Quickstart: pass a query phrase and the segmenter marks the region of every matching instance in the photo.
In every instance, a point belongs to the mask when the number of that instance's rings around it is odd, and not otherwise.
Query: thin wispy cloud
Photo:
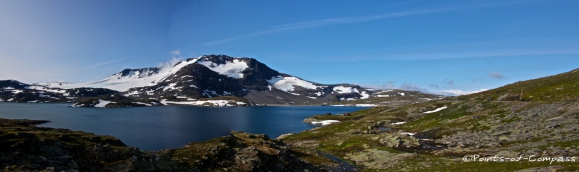
[[[488,77],[489,76],[496,79],[502,79],[505,77],[503,75],[497,72],[491,72],[493,73],[488,73]]]
[[[169,53],[173,56],[179,56],[180,54],[180,49],[178,49],[176,50],[170,51]]]
[[[357,17],[330,18],[328,19],[319,20],[304,22],[294,23],[276,26],[269,28],[271,29],[266,30],[245,35],[237,36],[225,39],[199,44],[206,46],[215,45],[235,40],[263,35],[273,33],[291,30],[303,29],[312,28],[331,25],[344,24],[365,22],[370,21],[389,18],[394,18],[433,13],[447,11],[456,9],[458,8],[439,8],[441,9],[418,10],[412,11],[408,11],[392,13],[371,16]]]
[[[410,54],[406,53],[396,54],[386,54],[382,53],[370,54],[343,55],[338,57],[334,56],[326,58],[318,58],[312,59],[309,61],[316,62],[343,62],[341,63],[351,62],[371,60],[431,60],[448,59],[471,58],[501,57],[509,58],[511,57],[530,56],[553,55],[566,55],[579,54],[579,49],[549,49],[539,50],[536,49],[532,50],[512,50],[496,51],[488,50],[490,51],[467,52],[459,52],[437,53],[414,53]],[[285,58],[281,61],[300,61],[303,59]]]
[[[453,85],[454,83],[453,79],[443,79],[443,83],[449,85]]]
[[[393,59],[406,60],[413,60],[436,59],[441,59],[464,58],[489,57],[497,57],[518,56],[522,56],[545,55],[562,55],[575,54],[579,54],[579,49],[548,49],[544,50],[516,50],[496,51],[492,51],[486,52],[482,51],[480,52],[458,53],[450,53],[428,54],[414,54],[392,55],[387,58]]]
[[[388,18],[392,18],[423,14],[445,11],[450,10],[450,8],[446,8],[442,9],[424,10],[414,11],[410,11],[394,13],[378,15],[375,16],[357,17],[333,18],[313,21],[296,23],[282,25],[273,27],[267,30],[262,31],[249,34],[245,35],[237,36],[229,38],[216,41],[209,42],[201,44],[206,46],[219,44],[231,41],[268,34],[273,33],[291,30],[311,28],[324,26],[331,25],[352,23],[356,23],[369,21]]]
[[[125,59],[126,58],[122,58],[115,60],[101,63],[90,66],[87,67],[79,71],[85,70],[97,68],[101,66],[102,66],[113,63],[121,61]]]
[[[514,1],[512,2],[491,3],[487,4],[480,4],[472,6],[458,6],[442,8],[406,11],[382,14],[369,16],[355,17],[330,18],[326,19],[303,22],[293,23],[276,26],[270,28],[265,30],[243,35],[236,36],[229,38],[208,42],[200,44],[198,45],[204,46],[208,46],[220,44],[236,40],[252,37],[268,34],[291,30],[303,29],[319,27],[331,25],[346,24],[365,22],[383,19],[405,17],[409,16],[429,14],[452,11],[475,9],[476,8],[482,8],[500,6],[514,5],[528,3],[533,3],[533,1]]]
[[[354,23],[365,22],[375,20],[390,18],[395,18],[408,16],[424,14],[440,12],[452,10],[457,8],[441,8],[439,9],[421,10],[411,11],[399,12],[379,15],[360,17],[333,18],[321,20],[305,22],[289,24],[273,27],[274,30],[280,30],[278,31],[289,30],[300,29],[317,27],[329,25],[341,24]]]

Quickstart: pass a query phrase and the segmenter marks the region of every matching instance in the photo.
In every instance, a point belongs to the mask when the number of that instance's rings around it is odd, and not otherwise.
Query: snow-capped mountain
[[[17,87],[21,84],[15,83],[0,85],[0,89],[4,94],[4,99],[9,99],[7,89],[15,96],[15,90],[34,92],[53,93],[63,97],[81,96],[81,90],[102,90],[97,94],[86,93],[82,95],[103,96],[100,93],[116,94],[135,99],[156,100],[168,102],[178,102],[197,101],[204,98],[217,99],[231,99],[235,97],[244,99],[256,104],[320,104],[341,101],[364,99],[371,97],[373,92],[371,89],[366,89],[356,85],[344,84],[326,85],[304,80],[298,77],[279,72],[252,58],[239,58],[222,55],[205,55],[200,57],[187,59],[177,63],[171,67],[163,68],[154,67],[135,69],[126,69],[100,81],[74,84],[70,83],[39,83]]]
[[[167,76],[156,84],[151,86],[138,87],[132,88],[127,91],[127,96],[153,98],[160,98],[160,96],[171,97],[180,97],[189,99],[210,98],[229,96],[242,97],[254,103],[261,104],[318,104],[327,103],[332,101],[349,100],[368,98],[371,91],[360,87],[356,85],[342,84],[338,85],[328,85],[307,81],[291,75],[279,72],[270,68],[266,65],[252,58],[236,58],[223,55],[207,55],[196,58],[187,60],[177,64],[187,63],[188,65],[183,67],[179,67],[177,72]]]

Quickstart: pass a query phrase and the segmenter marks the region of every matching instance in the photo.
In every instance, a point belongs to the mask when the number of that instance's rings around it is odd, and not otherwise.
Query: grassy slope
[[[431,139],[448,140],[448,137],[460,137],[457,133],[464,132],[477,133],[496,138],[506,138],[495,134],[503,130],[516,133],[522,130],[510,126],[532,126],[536,123],[539,128],[545,126],[553,119],[564,118],[571,123],[563,125],[558,128],[575,127],[579,114],[579,110],[576,110],[579,93],[579,69],[563,74],[510,84],[503,87],[471,95],[432,101],[425,103],[404,106],[392,109],[384,107],[372,108],[352,113],[350,117],[319,116],[318,119],[333,119],[342,118],[340,123],[288,136],[285,140],[303,149],[314,149],[329,153],[356,164],[366,171],[395,170],[410,171],[459,171],[470,170],[474,171],[519,170],[540,167],[544,170],[549,166],[559,166],[550,168],[561,168],[565,170],[579,170],[579,162],[565,162],[561,163],[535,162],[522,161],[518,162],[462,162],[462,156],[472,154],[495,155],[500,152],[512,149],[522,154],[534,148],[538,149],[535,156],[577,156],[576,152],[568,151],[562,155],[552,150],[579,149],[578,131],[540,129],[533,131],[537,138],[518,139],[516,134],[506,135],[510,140],[493,141],[499,143],[492,146],[475,147],[471,145],[467,145],[462,148],[449,146],[448,151],[424,149],[418,147],[410,148],[389,146],[377,139],[398,136],[405,142],[406,137],[396,134],[402,131],[419,133]],[[369,126],[379,123],[391,130],[368,134]],[[445,106],[449,108],[438,112],[427,114],[423,112]],[[534,115],[530,123],[522,120],[529,114]],[[398,121],[408,121],[402,125],[387,125]],[[519,97],[522,88],[524,97]]]

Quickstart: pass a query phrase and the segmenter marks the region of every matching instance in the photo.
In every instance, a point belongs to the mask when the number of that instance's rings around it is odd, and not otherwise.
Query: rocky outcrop
[[[230,135],[202,142],[193,142],[181,148],[158,151],[140,151],[136,148],[127,146],[121,141],[111,136],[103,136],[82,132],[63,129],[41,128],[33,126],[47,121],[21,120],[12,120],[0,119],[0,169],[8,171],[152,171],[305,171],[325,171],[323,167],[314,166],[304,160],[299,156],[319,156],[315,154],[307,154],[294,149],[287,145],[281,140],[271,140],[267,135],[259,134],[251,134],[233,131]]]
[[[281,140],[271,140],[267,135],[259,134],[251,134],[233,131],[230,135],[203,142],[195,143],[191,143],[182,148],[162,151],[162,154],[168,158],[175,160],[174,164],[164,166],[158,168],[165,169],[169,168],[189,171],[306,171],[323,171],[322,168],[312,165],[299,158],[296,152]]]
[[[41,128],[28,125],[33,123],[24,121],[0,119],[0,168],[9,171],[32,171],[36,170],[57,171],[66,171],[70,170],[87,171],[113,171],[108,169],[121,163],[133,162],[133,157],[142,157],[145,155],[136,148],[126,146],[123,142],[113,137],[107,136],[100,136],[89,133],[73,131],[63,129]],[[123,170],[135,170],[147,165],[147,164],[140,165],[136,164],[132,166],[125,166]]]

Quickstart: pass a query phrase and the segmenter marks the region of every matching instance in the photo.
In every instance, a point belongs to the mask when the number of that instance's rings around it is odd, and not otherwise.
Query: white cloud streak
[[[452,11],[465,10],[480,8],[485,8],[489,7],[502,6],[522,4],[529,3],[542,2],[544,1],[513,1],[509,2],[505,2],[484,4],[475,5],[471,6],[459,6],[433,9],[415,10],[406,11],[391,13],[370,16],[354,17],[330,18],[326,19],[303,22],[294,23],[275,26],[265,30],[244,35],[236,36],[229,38],[203,43],[198,45],[205,46],[210,46],[224,43],[236,40],[252,37],[268,34],[291,30],[303,29],[312,28],[331,25],[344,24],[356,23],[392,18],[398,18],[402,17],[418,15],[429,14]]]
[[[488,73],[488,77],[489,76],[496,79],[502,79],[505,77],[503,75],[497,72],[492,72],[494,73]]]
[[[257,32],[245,35],[237,36],[225,39],[204,43],[199,45],[209,46],[215,45],[231,41],[268,34],[291,30],[303,29],[319,27],[324,26],[341,24],[356,23],[364,22],[382,19],[391,18],[395,18],[409,16],[424,14],[428,14],[432,13],[448,11],[458,9],[456,8],[439,8],[441,9],[418,10],[412,11],[408,11],[392,13],[371,16],[359,17],[353,17],[333,18],[304,22],[294,23],[277,26],[275,26],[267,30]]]
[[[80,71],[85,70],[92,69],[105,65],[121,61],[125,59],[126,58],[121,58],[116,60],[115,60],[101,63],[86,67],[84,69],[78,70]]]

